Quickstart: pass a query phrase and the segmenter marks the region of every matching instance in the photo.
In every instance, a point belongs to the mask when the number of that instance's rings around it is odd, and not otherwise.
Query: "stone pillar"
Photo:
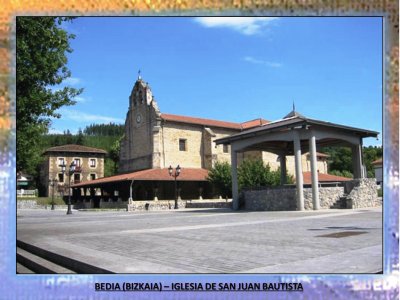
[[[353,174],[354,179],[364,178],[364,175],[362,163],[362,148],[361,144],[357,144],[359,145],[352,146],[352,156],[353,172],[354,176]]]
[[[312,189],[313,209],[316,210],[320,209],[319,193],[318,184],[318,176],[317,163],[316,144],[316,140],[315,135],[311,135],[313,136],[309,139],[309,149],[311,168]]]
[[[280,184],[283,185],[287,183],[286,180],[286,155],[282,153],[279,157],[280,161],[280,169],[281,171]]]
[[[234,211],[239,209],[238,187],[237,168],[237,152],[232,149],[231,150],[231,164],[232,184],[232,203]]]
[[[294,131],[294,144],[295,164],[296,176],[297,198],[297,210],[304,210],[304,204],[303,185],[302,162],[301,153],[301,147],[299,133],[296,131]]]

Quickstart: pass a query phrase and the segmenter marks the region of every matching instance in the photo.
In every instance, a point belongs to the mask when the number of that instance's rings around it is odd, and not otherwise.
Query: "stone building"
[[[134,86],[129,98],[129,108],[125,123],[125,134],[121,143],[120,162],[120,173],[128,173],[146,169],[166,168],[179,165],[185,168],[192,168],[211,169],[217,160],[230,162],[230,147],[226,145],[216,145],[214,140],[235,134],[245,130],[269,123],[261,118],[241,123],[237,123],[206,119],[161,113],[151,91],[150,86],[139,77]],[[247,158],[261,158],[264,162],[269,164],[273,170],[279,168],[279,157],[275,154],[263,151],[250,151],[239,153],[238,157],[239,163]],[[328,155],[318,153],[318,170],[322,173],[328,173],[327,161]],[[308,152],[302,155],[303,171],[310,171],[310,160]],[[287,170],[289,174],[294,175],[294,156],[287,156]]]
[[[216,196],[207,180],[207,174],[217,161],[231,162],[231,150],[229,145],[217,145],[215,140],[224,138],[269,124],[267,120],[260,118],[239,123],[162,113],[159,108],[149,85],[139,76],[133,87],[129,97],[129,105],[126,117],[124,137],[121,141],[119,169],[119,175],[104,178],[100,178],[90,182],[74,184],[76,195],[85,195],[85,200],[92,199],[88,205],[95,207],[105,207],[105,201],[123,205],[128,199],[139,200],[150,200],[154,199],[165,200],[174,198],[174,179],[168,173],[169,166],[175,167],[179,165],[182,169],[178,185],[178,194],[183,199],[196,199]],[[251,151],[243,151],[237,154],[237,160],[239,164],[246,158],[260,158],[274,170],[280,166],[280,159],[277,154],[255,149]],[[344,179],[327,174],[328,170],[327,162],[328,156],[322,153],[317,153],[317,169],[323,176],[323,181],[337,181]],[[290,175],[295,175],[294,156],[286,155],[286,170]],[[310,172],[310,158],[308,153],[304,152],[302,158],[303,169],[305,173]],[[96,190],[101,196],[97,198],[91,196]],[[312,183],[305,180],[305,184]]]
[[[42,165],[41,172],[41,182],[44,189],[44,196],[52,196],[52,187],[49,180],[57,180],[57,187],[54,192],[55,195],[65,192],[65,189],[68,185],[68,178],[67,174],[63,174],[60,165],[66,165],[66,171],[68,172],[69,167],[72,162],[75,162],[76,169],[74,173],[71,177],[71,184],[81,183],[91,181],[99,178],[104,177],[104,159],[107,152],[101,149],[78,145],[71,144],[65,145],[48,148],[43,154],[46,158]]]

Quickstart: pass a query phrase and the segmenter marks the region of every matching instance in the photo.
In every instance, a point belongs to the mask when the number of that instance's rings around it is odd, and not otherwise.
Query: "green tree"
[[[221,193],[223,197],[231,197],[232,193],[232,186],[231,167],[229,163],[227,162],[216,162],[213,168],[209,171],[207,179],[210,182],[215,186],[219,193]]]
[[[245,187],[250,188],[264,186],[273,185],[274,181],[274,177],[271,171],[269,164],[265,164],[261,159],[245,159],[240,165],[238,169],[238,178],[239,188],[241,189]]]
[[[40,135],[47,132],[51,118],[57,118],[61,116],[56,111],[62,106],[74,104],[73,98],[83,90],[66,87],[59,90],[53,90],[52,87],[60,84],[71,75],[67,67],[67,58],[66,54],[72,52],[68,41],[75,37],[59,27],[61,23],[73,19],[68,17],[17,17],[16,28],[16,67],[17,71],[16,84],[17,107],[16,111],[18,123],[17,130],[17,170],[23,170],[34,173],[40,156],[39,145]]]
[[[113,161],[114,165],[114,169],[113,172],[114,174],[117,173],[119,165],[120,149],[120,141],[122,140],[122,136],[121,138],[116,140],[111,147],[108,153],[109,158]]]
[[[79,145],[84,145],[84,136],[82,130],[81,131],[80,127],[77,135],[76,144]]]

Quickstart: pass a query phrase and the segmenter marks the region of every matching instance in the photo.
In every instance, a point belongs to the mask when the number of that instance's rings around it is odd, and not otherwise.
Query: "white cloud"
[[[108,123],[112,122],[117,123],[124,123],[124,119],[116,118],[105,116],[90,114],[74,110],[64,109],[61,113],[63,119],[65,118],[81,123],[89,122],[98,123]]]
[[[232,29],[246,35],[253,35],[259,33],[261,29],[269,24],[273,21],[279,18],[275,17],[196,17],[195,21],[207,28],[218,27],[223,27]]]
[[[49,130],[49,134],[63,134],[63,131],[55,129],[56,128],[50,128]]]
[[[88,99],[83,97],[77,96],[73,99],[77,102],[80,103],[85,103],[89,101]]]
[[[68,85],[79,85],[77,84],[81,83],[81,79],[76,77],[69,77],[65,79],[62,83]]]
[[[246,56],[245,58],[244,56],[244,60],[251,63],[256,64],[264,65],[264,66],[276,68],[282,67],[282,64],[280,63],[268,61],[256,59],[250,56]]]

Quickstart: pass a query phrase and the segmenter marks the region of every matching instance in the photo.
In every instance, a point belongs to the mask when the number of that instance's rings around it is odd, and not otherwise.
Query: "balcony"
[[[77,173],[81,173],[82,171],[82,167],[80,166],[76,166],[75,169],[75,171],[73,172]]]

